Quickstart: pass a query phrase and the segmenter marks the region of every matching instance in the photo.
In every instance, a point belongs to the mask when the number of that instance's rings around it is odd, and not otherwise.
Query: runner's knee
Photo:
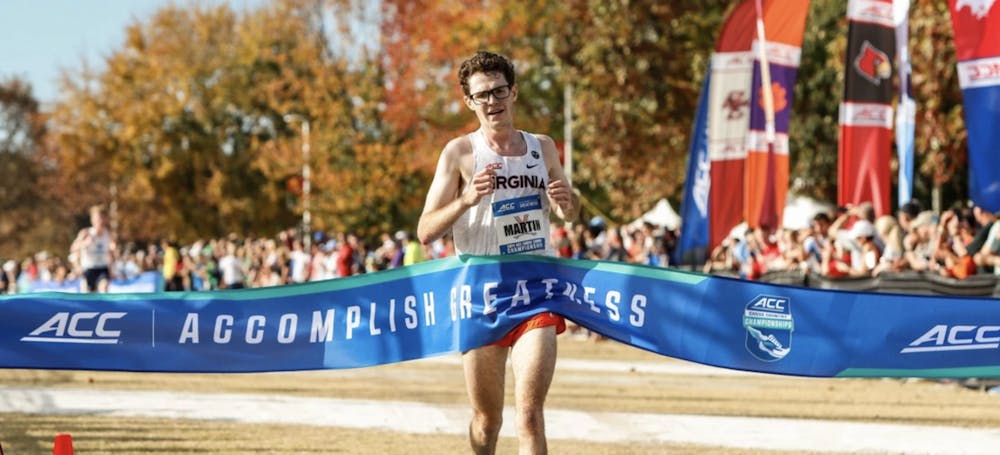
[[[523,409],[519,409],[517,413],[517,424],[518,434],[541,434],[544,429],[544,414],[542,406],[528,406]]]
[[[499,433],[503,422],[502,412],[497,412],[477,410],[473,414],[472,425],[474,431],[478,431],[488,435],[494,435]]]

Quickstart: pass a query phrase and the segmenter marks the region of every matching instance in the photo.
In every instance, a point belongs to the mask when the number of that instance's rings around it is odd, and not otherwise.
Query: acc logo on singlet
[[[766,295],[759,295],[750,301],[745,308],[743,318],[743,325],[747,332],[745,345],[747,350],[757,359],[768,362],[780,360],[786,356],[791,350],[792,335],[794,324],[790,306],[790,298]]]

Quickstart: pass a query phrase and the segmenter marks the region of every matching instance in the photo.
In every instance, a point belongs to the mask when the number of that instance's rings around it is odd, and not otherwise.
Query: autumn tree
[[[576,93],[573,103],[578,154],[578,186],[616,219],[624,221],[641,214],[662,197],[671,198],[675,204],[680,200],[690,131],[710,53],[727,2],[684,1],[680,2],[607,2],[573,1],[564,7],[569,11],[561,26],[558,53]]]
[[[283,0],[238,13],[227,6],[167,7],[127,28],[123,42],[98,65],[67,74],[62,98],[53,106],[45,148],[53,172],[46,186],[60,202],[82,216],[88,204],[116,202],[121,236],[135,239],[173,236],[185,240],[228,233],[267,234],[296,224],[302,215],[303,121],[310,122],[311,206],[315,229],[356,231],[364,235],[415,226],[437,157],[449,138],[475,130],[477,121],[464,107],[456,73],[458,63],[482,48],[509,55],[517,68],[519,127],[564,141],[564,87],[573,88],[574,183],[587,201],[586,210],[626,222],[663,197],[680,202],[691,127],[701,83],[722,20],[733,0],[600,2],[587,0],[556,2],[387,0],[377,3],[354,0]],[[836,182],[837,105],[842,93],[846,23],[843,3],[813,1],[810,8],[790,130],[792,177],[801,192],[832,200]],[[923,0],[915,2],[911,26],[917,118],[917,197],[924,197],[935,184],[952,194],[963,194],[964,132],[945,2]]]
[[[475,117],[464,104],[457,76],[458,65],[479,50],[487,50],[505,55],[514,62],[519,93],[516,112],[518,126],[526,130],[550,135],[558,141],[562,139],[562,88],[556,60],[551,52],[553,42],[560,39],[552,23],[558,19],[558,5],[551,2],[515,2],[403,1],[391,0],[382,2],[381,38],[378,61],[384,76],[385,108],[381,115],[388,134],[377,148],[393,155],[407,175],[413,175],[411,204],[419,211],[438,156],[448,139],[473,131],[478,127]],[[415,216],[404,215],[402,219],[415,221]]]
[[[39,102],[34,98],[29,84],[16,78],[0,81],[0,183],[0,231],[0,257],[6,259],[23,257],[45,249],[55,251],[62,246],[61,237],[72,235],[73,221],[58,199],[51,196],[47,183],[51,170],[51,162],[47,161],[45,116],[40,110]]]
[[[662,196],[675,195],[683,175],[676,164],[686,149],[686,136],[697,95],[696,71],[701,71],[712,39],[702,37],[704,30],[719,22],[719,18],[697,13],[705,4],[694,2],[679,6],[657,2],[603,3],[591,2],[389,2],[384,3],[383,47],[390,74],[386,119],[414,150],[422,150],[422,167],[430,169],[443,144],[442,139],[474,130],[476,120],[464,110],[455,74],[457,64],[480,48],[507,54],[516,64],[520,95],[517,108],[518,123],[524,128],[563,140],[563,86],[573,84],[576,95],[572,102],[576,112],[577,186],[600,208],[621,217],[634,215]],[[428,24],[447,24],[447,34]],[[701,58],[692,55],[692,49],[701,49]]]
[[[300,121],[310,121],[311,134],[315,228],[351,227],[360,222],[356,213],[370,213],[368,202],[353,195],[393,191],[393,179],[365,181],[366,187],[346,187],[345,173],[362,173],[355,158],[365,135],[379,136],[370,101],[380,97],[363,90],[381,90],[364,65],[351,69],[351,61],[330,51],[323,27],[323,10],[314,2],[285,1],[240,14],[227,7],[165,7],[147,21],[129,25],[123,45],[106,58],[104,71],[69,75],[65,97],[53,112],[65,186],[87,193],[96,203],[116,199],[123,238],[174,237],[185,240],[228,233],[270,233],[296,224],[303,210],[301,198],[288,183],[302,172]]]
[[[913,3],[910,20],[910,46],[913,65],[912,87],[917,108],[916,115],[914,185],[915,198],[924,201],[926,208],[931,208],[927,203],[935,204],[934,197],[939,201],[955,201],[968,197],[968,183],[967,134],[962,106],[962,94],[958,81],[953,33],[947,2],[942,1],[920,0]]]

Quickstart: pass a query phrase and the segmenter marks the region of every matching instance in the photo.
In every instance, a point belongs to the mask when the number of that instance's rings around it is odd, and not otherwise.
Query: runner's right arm
[[[465,136],[450,141],[441,153],[434,177],[427,195],[424,208],[419,221],[417,231],[420,242],[426,245],[443,236],[466,210],[478,203],[483,196],[493,192],[493,177],[495,171],[488,169],[478,172],[472,179],[472,183],[465,192],[461,192],[461,187],[464,180],[462,170],[463,160],[471,160],[471,146]]]

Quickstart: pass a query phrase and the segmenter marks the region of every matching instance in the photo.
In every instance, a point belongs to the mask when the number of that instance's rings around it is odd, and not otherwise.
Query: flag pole
[[[765,122],[765,137],[767,144],[767,167],[763,201],[759,218],[759,223],[761,227],[776,229],[778,225],[775,196],[776,162],[774,146],[775,140],[775,112],[770,70],[767,54],[767,44],[763,18],[762,1],[756,0],[755,5],[758,57],[761,76],[762,96],[764,104]]]

